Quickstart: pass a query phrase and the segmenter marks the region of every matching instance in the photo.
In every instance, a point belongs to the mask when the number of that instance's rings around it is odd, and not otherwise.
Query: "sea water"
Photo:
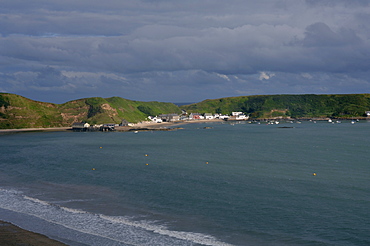
[[[239,123],[205,123],[181,125],[183,129],[174,131],[124,132],[43,132],[11,133],[0,134],[0,220],[9,221],[26,229],[41,233],[70,245],[283,245],[370,245],[370,136],[370,123],[364,121],[354,124],[347,122],[333,124],[326,122],[281,123],[277,125]]]

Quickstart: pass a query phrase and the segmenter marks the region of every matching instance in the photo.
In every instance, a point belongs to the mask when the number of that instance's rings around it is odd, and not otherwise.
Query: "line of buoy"
[[[146,157],[148,157],[148,154],[143,155]],[[146,167],[147,166],[150,164],[146,163]]]

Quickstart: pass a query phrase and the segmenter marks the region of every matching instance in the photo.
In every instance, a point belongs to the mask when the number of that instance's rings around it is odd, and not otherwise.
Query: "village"
[[[202,114],[198,113],[192,113],[188,114],[184,110],[181,115],[177,114],[163,114],[156,116],[148,116],[147,119],[149,120],[136,123],[131,123],[123,119],[120,124],[112,123],[108,123],[92,125],[88,123],[84,122],[76,122],[72,124],[72,130],[75,131],[133,131],[147,129],[149,129],[145,126],[151,126],[150,130],[156,129],[163,130],[166,128],[160,127],[153,127],[153,124],[157,125],[163,123],[178,123],[195,122],[203,120],[214,120],[237,121],[244,121],[250,118],[242,112],[232,112],[231,115],[226,115],[206,113]]]
[[[124,119],[122,119],[122,122],[118,124],[114,123],[110,123],[98,124],[92,125],[86,122],[76,122],[72,124],[72,131],[101,131],[105,132],[112,131],[132,131],[159,130],[163,131],[177,129],[179,128],[167,128],[170,126],[181,123],[191,123],[213,121],[246,121],[249,119],[249,115],[246,115],[242,112],[232,112],[231,115],[214,114],[208,113],[200,114],[202,113],[192,113],[188,114],[183,110],[182,115],[176,114],[163,114],[156,116],[148,116],[146,121],[142,121],[137,123],[131,123]],[[332,119],[328,118],[313,118],[309,120],[315,122],[316,124],[316,120],[326,120],[330,123],[341,123],[340,120],[333,121]],[[279,124],[279,120],[277,119],[270,120],[265,121],[269,124]],[[365,114],[370,119],[370,111],[366,111]],[[356,121],[352,119],[352,123],[353,125]],[[289,120],[290,124],[294,121]],[[301,123],[298,120],[297,123]],[[357,118],[357,123],[359,120]]]

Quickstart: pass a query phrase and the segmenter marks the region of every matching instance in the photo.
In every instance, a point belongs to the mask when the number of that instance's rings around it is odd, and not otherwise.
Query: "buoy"
[[[92,168],[92,170],[95,170],[95,168]]]
[[[149,165],[147,162],[146,165]]]
[[[148,156],[148,154],[145,154],[145,156]]]
[[[313,176],[316,176],[316,173],[313,173]]]
[[[208,162],[205,163],[208,164]]]
[[[102,148],[104,147],[99,147]]]

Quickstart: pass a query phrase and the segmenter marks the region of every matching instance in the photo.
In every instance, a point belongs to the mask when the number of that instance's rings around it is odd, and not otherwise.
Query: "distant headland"
[[[325,119],[329,118],[336,119],[360,119],[370,116],[370,94],[342,94],[320,95],[313,94],[295,95],[265,95],[232,97],[216,99],[208,99],[201,102],[180,106],[173,103],[161,102],[149,102],[135,101],[117,97],[106,98],[96,97],[75,100],[60,104],[35,101],[15,94],[5,93],[0,93],[0,129],[45,128],[70,127],[75,123],[87,123],[91,125],[114,124],[126,124],[153,121],[161,116],[165,121],[186,120],[190,115],[202,117],[229,115],[236,111],[250,119]]]

